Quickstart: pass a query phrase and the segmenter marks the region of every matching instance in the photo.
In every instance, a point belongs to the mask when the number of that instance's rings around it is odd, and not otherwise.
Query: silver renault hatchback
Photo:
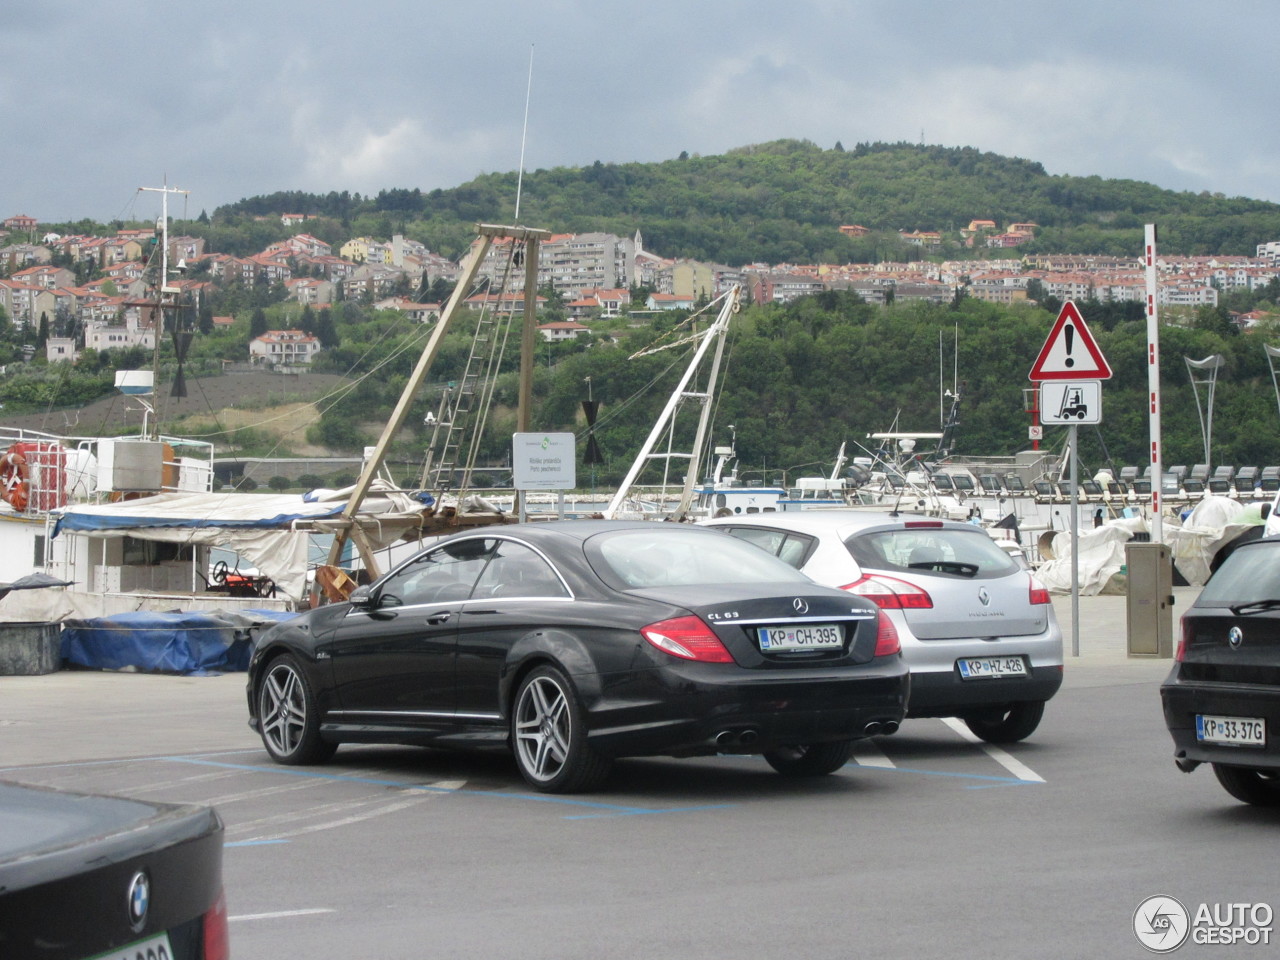
[[[771,552],[821,584],[835,586],[870,599],[886,611],[897,630],[912,682],[907,717],[959,716],[976,736],[993,743],[1019,741],[1034,732],[1043,715],[1045,704],[1061,687],[1063,672],[1063,638],[1046,588],[982,529],[966,523],[867,511],[834,509],[731,516],[703,521]]]

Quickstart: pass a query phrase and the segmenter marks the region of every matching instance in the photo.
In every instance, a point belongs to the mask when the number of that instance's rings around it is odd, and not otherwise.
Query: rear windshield
[[[984,578],[1009,575],[1019,569],[1016,561],[981,530],[921,527],[892,530],[855,535],[845,542],[860,567],[887,571],[920,573],[967,578]]]
[[[587,554],[592,564],[606,581],[618,582],[626,588],[640,588],[656,586],[759,582],[812,582],[783,562],[752,545],[731,537],[695,528],[684,529],[668,524],[655,523],[652,530],[625,530],[593,537]]]
[[[1231,553],[1205,585],[1196,604],[1221,606],[1272,600],[1280,601],[1280,544],[1269,544],[1237,550]]]

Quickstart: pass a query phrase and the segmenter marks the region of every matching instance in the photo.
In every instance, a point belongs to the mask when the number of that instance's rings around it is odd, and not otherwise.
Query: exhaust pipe
[[[894,720],[888,720],[886,721],[872,721],[866,724],[863,730],[864,736],[871,736],[890,735],[898,731],[900,725],[898,721]]]
[[[750,747],[759,740],[759,731],[753,728],[737,729],[726,729],[715,735],[714,742],[718,748],[731,748]]]

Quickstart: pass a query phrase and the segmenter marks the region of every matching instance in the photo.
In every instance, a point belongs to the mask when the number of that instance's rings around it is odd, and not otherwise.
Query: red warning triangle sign
[[[1068,300],[1063,306],[1028,376],[1030,381],[1087,380],[1103,380],[1112,378],[1112,371],[1074,303]]]

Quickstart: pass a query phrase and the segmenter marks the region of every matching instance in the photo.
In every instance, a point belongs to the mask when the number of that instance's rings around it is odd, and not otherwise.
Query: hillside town
[[[918,301],[950,302],[960,295],[1007,304],[1028,299],[1030,291],[1060,300],[1144,301],[1145,279],[1139,258],[1034,254],[976,259],[842,264],[748,264],[736,266],[665,257],[646,249],[639,230],[630,238],[602,232],[554,235],[540,247],[537,285],[563,302],[565,317],[539,325],[541,337],[554,342],[590,332],[593,321],[686,308],[738,284],[756,304],[783,303],[828,290],[849,290],[871,303]],[[47,336],[44,350],[49,361],[74,360],[81,349],[155,348],[155,305],[146,296],[155,279],[147,270],[159,253],[156,229],[119,229],[113,237],[41,233],[37,218],[19,214],[3,221],[0,236],[0,306],[19,328],[55,318],[73,320],[79,336]],[[223,285],[270,286],[282,300],[317,309],[342,301],[356,301],[380,310],[399,310],[409,319],[428,323],[438,316],[442,304],[417,299],[438,281],[454,282],[461,266],[405,236],[350,238],[338,248],[303,231],[245,258],[207,250],[204,238],[169,236],[167,288],[198,306],[211,291]],[[1280,240],[1259,244],[1255,256],[1159,257],[1161,306],[1217,306],[1220,292],[1264,287],[1280,276]],[[305,368],[320,348],[317,338],[300,330],[269,330],[250,342],[251,361],[273,367]],[[969,249],[1010,249],[1033,239],[1037,224],[973,219],[960,234]],[[481,265],[480,276],[498,285],[510,252],[497,242]],[[928,256],[942,249],[938,232],[912,231],[899,234],[901,241]],[[522,309],[521,277],[507,285],[514,310]],[[464,302],[474,310],[489,305],[497,295],[481,292]],[[288,228],[306,227],[303,215],[284,214],[279,219]],[[864,235],[868,228],[851,224],[838,229],[849,236]],[[1244,329],[1259,317],[1245,314],[1231,318]],[[213,317],[215,325],[229,325],[235,318]]]

